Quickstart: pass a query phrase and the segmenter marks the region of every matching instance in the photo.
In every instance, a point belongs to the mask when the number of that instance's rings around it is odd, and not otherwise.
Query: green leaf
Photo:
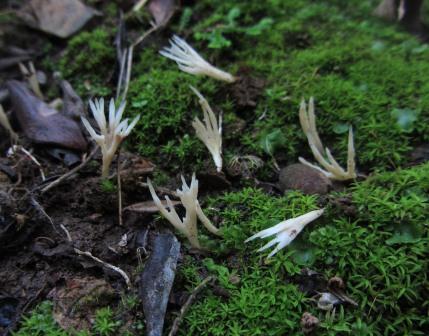
[[[348,132],[349,126],[348,124],[342,123],[336,123],[333,127],[333,132],[337,134],[343,134],[347,132]]]
[[[272,18],[263,18],[263,19],[253,26],[245,28],[244,30],[245,34],[252,36],[256,36],[261,34],[264,31],[270,28],[274,21]]]
[[[143,100],[139,101],[133,101],[131,104],[132,107],[137,108],[143,107],[147,105],[148,103],[148,101],[146,100]]]
[[[407,223],[402,223],[395,226],[393,234],[391,238],[385,241],[387,245],[401,244],[412,243],[418,241],[421,237],[422,233],[420,228],[416,225],[411,224]]]
[[[293,261],[298,264],[301,265],[309,266],[313,264],[314,263],[316,259],[315,250],[312,248],[308,248],[306,249],[299,249],[295,250],[292,256]]]
[[[275,129],[271,132],[262,137],[260,141],[260,145],[261,147],[267,154],[272,155],[279,149],[285,146],[286,142],[286,139],[284,134],[281,129],[276,128],[278,129]]]
[[[230,27],[235,27],[236,25],[236,20],[241,14],[241,12],[239,8],[237,7],[233,7],[228,13],[226,18],[227,24]]]
[[[419,113],[419,111],[407,108],[403,108],[405,109],[395,109],[391,111],[391,116],[396,119],[396,123],[399,128],[403,131],[405,132],[409,132],[413,131],[414,127],[414,124],[418,117]]]

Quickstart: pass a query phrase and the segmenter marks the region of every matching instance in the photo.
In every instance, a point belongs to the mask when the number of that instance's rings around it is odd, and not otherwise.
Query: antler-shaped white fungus
[[[213,78],[231,83],[237,79],[230,74],[215,67],[206,61],[184,40],[175,35],[170,40],[171,47],[165,47],[160,52],[160,54],[172,60],[176,61],[180,70],[195,75],[206,75]]]
[[[221,172],[222,168],[222,118],[219,114],[219,121],[217,121],[214,113],[207,101],[198,90],[191,86],[190,87],[193,92],[197,95],[199,99],[199,103],[203,111],[204,115],[204,125],[197,116],[192,123],[192,125],[196,132],[197,137],[204,143],[211,154],[215,163],[218,172]]]
[[[347,171],[342,168],[335,159],[328,148],[325,148],[326,160],[323,154],[323,146],[318,134],[316,127],[316,119],[314,111],[314,100],[312,96],[309,101],[309,105],[308,110],[304,99],[302,100],[299,113],[300,121],[303,130],[307,137],[310,148],[315,158],[324,169],[310,163],[300,156],[299,160],[300,162],[320,171],[329,178],[336,180],[341,180],[343,181],[353,179],[357,177],[355,166],[355,153],[353,135],[353,130],[351,126],[349,127],[348,142]]]
[[[92,137],[101,148],[102,154],[102,178],[108,178],[109,168],[115,153],[124,138],[128,136],[139,120],[140,116],[137,116],[128,126],[128,119],[121,120],[126,104],[124,100],[116,111],[115,106],[115,102],[113,98],[110,100],[109,109],[109,118],[108,125],[104,113],[104,98],[99,99],[90,100],[89,103],[92,113],[98,125],[101,134],[97,134],[86,118],[81,118],[85,127]]]
[[[279,251],[291,243],[307,224],[311,222],[320,217],[323,213],[325,209],[318,209],[320,210],[315,210],[301,216],[283,221],[276,225],[267,229],[261,231],[247,239],[245,242],[246,243],[257,238],[261,238],[262,239],[276,234],[276,237],[257,251],[260,252],[265,250],[276,244],[278,245],[275,248],[268,256],[268,259],[274,255]]]
[[[197,216],[203,224],[207,229],[207,230],[216,235],[220,235],[218,228],[215,227],[205,215],[202,210],[198,200],[198,181],[193,174],[190,186],[188,186],[183,176],[181,176],[182,184],[182,190],[178,189],[176,191],[186,211],[185,217],[181,220],[168,196],[165,196],[167,207],[164,207],[156,193],[149,178],[147,181],[152,198],[161,214],[180,232],[187,237],[191,245],[196,248],[200,248],[200,244],[198,239]]]

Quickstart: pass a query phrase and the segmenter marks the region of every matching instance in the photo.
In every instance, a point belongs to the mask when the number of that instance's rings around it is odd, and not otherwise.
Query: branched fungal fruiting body
[[[102,178],[108,178],[109,169],[115,153],[124,138],[128,136],[139,120],[140,116],[138,116],[128,125],[128,119],[121,120],[126,104],[124,100],[116,111],[114,99],[112,98],[109,105],[109,116],[108,125],[107,123],[104,111],[104,100],[102,97],[101,99],[92,101],[91,99],[89,103],[92,113],[98,125],[101,134],[97,134],[86,118],[81,118],[85,127],[92,137],[101,148],[102,154]]]
[[[268,255],[268,259],[274,255],[279,251],[291,243],[307,224],[311,222],[320,217],[323,213],[325,209],[318,209],[320,210],[315,210],[301,216],[283,221],[276,225],[267,229],[261,231],[252,236],[245,241],[246,243],[257,238],[261,238],[261,239],[275,235],[277,236],[257,251],[259,252],[263,251],[277,244],[276,248]]]
[[[177,193],[186,212],[185,217],[181,220],[168,196],[165,196],[167,204],[166,208],[160,201],[149,178],[147,182],[153,200],[161,214],[181,233],[186,236],[192,246],[196,248],[201,248],[198,238],[197,219],[198,217],[208,231],[216,235],[220,235],[218,230],[205,215],[202,210],[198,200],[198,181],[193,174],[190,186],[188,186],[183,176],[181,176],[182,182],[182,189],[177,189]]]
[[[197,137],[204,143],[210,152],[212,156],[216,166],[218,172],[221,172],[222,168],[222,119],[220,115],[218,122],[213,111],[207,101],[198,90],[191,86],[190,87],[197,96],[198,96],[200,104],[204,114],[204,125],[197,116],[192,123],[192,125],[196,132]]]
[[[195,75],[204,75],[230,83],[236,81],[236,78],[230,74],[215,67],[206,61],[184,40],[175,35],[170,39],[171,47],[166,47],[160,51],[160,54],[176,62],[180,70]]]
[[[299,113],[300,121],[303,130],[308,140],[309,146],[316,160],[324,169],[310,163],[301,157],[299,158],[300,162],[318,170],[331,179],[343,181],[353,179],[357,177],[355,165],[355,153],[353,135],[353,130],[351,126],[349,127],[348,142],[347,170],[344,170],[335,159],[328,148],[325,148],[325,152],[327,159],[323,156],[324,149],[316,128],[316,121],[314,103],[313,97],[310,97],[308,110],[304,99],[302,100]]]

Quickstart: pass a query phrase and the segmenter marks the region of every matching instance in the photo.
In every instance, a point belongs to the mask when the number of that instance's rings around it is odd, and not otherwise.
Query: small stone
[[[281,191],[284,192],[288,190],[299,190],[306,194],[319,194],[323,195],[328,193],[332,186],[332,182],[324,175],[320,172],[313,168],[307,166],[303,164],[297,163],[288,166],[282,169],[279,174],[279,186]]]
[[[313,332],[319,325],[320,322],[319,319],[308,312],[304,312],[304,313],[301,319],[301,327],[304,334],[309,334]]]

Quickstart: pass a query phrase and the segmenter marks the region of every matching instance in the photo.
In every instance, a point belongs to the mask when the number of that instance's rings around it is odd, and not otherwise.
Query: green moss
[[[429,164],[398,172],[378,174],[364,182],[355,184],[352,189],[352,197],[358,217],[350,218],[334,207],[329,206],[322,218],[308,226],[291,246],[280,252],[266,264],[261,261],[264,256],[254,252],[263,242],[244,244],[244,240],[255,232],[273,225],[284,219],[302,214],[317,207],[315,197],[292,193],[280,198],[274,198],[254,189],[247,189],[210,200],[210,204],[219,208],[216,212],[222,220],[222,230],[225,236],[223,243],[235,252],[236,266],[232,266],[227,262],[206,261],[203,267],[218,277],[221,286],[228,289],[231,298],[223,299],[208,291],[198,304],[194,305],[186,319],[183,335],[220,335],[227,330],[230,335],[274,335],[295,334],[299,332],[299,322],[302,311],[310,311],[322,321],[320,335],[335,335],[341,332],[351,333],[359,331],[366,335],[422,335],[429,326],[426,310],[429,303],[427,292],[429,230],[424,223],[429,214]],[[338,275],[347,282],[347,293],[360,304],[357,308],[341,307],[335,320],[331,320],[300,292],[293,279],[302,266],[308,266],[328,277]],[[198,275],[198,266],[185,267],[187,279],[192,279],[192,271]],[[391,239],[404,232],[404,225],[415,230],[405,231],[408,236],[401,240]],[[230,282],[231,276],[241,279],[237,285]]]
[[[55,321],[52,315],[53,306],[51,301],[44,301],[37,306],[31,313],[30,316],[24,317],[20,330],[12,335],[17,336],[66,336],[70,335],[81,336],[89,336],[93,335],[106,336],[114,335],[115,332],[122,323],[116,319],[110,307],[102,308],[96,311],[93,328],[93,331],[78,331],[80,332],[71,331],[67,332],[60,327]]]
[[[55,322],[52,316],[52,302],[46,301],[37,306],[28,317],[24,318],[22,325],[20,329],[17,333],[14,333],[14,336],[67,336],[67,333],[60,328]]]
[[[64,78],[71,80],[74,87],[80,95],[95,95],[102,96],[112,94],[112,89],[108,84],[108,80],[115,68],[115,57],[116,53],[114,48],[113,41],[114,29],[104,27],[102,28],[97,28],[89,32],[85,31],[78,34],[70,40],[65,53],[59,61],[58,68]]]
[[[135,129],[133,138],[130,142],[141,154],[152,158],[156,162],[161,164],[169,169],[174,169],[178,167],[198,167],[200,161],[209,159],[209,154],[202,143],[194,136],[195,132],[191,125],[195,116],[202,118],[202,112],[197,99],[188,86],[192,85],[200,90],[215,110],[221,109],[225,112],[230,112],[230,109],[226,103],[218,99],[213,99],[216,89],[216,85],[214,80],[193,76],[179,71],[176,64],[160,56],[156,50],[148,48],[136,55],[135,65],[133,69],[134,76],[130,83],[128,112],[134,115],[140,114],[141,118]]]

